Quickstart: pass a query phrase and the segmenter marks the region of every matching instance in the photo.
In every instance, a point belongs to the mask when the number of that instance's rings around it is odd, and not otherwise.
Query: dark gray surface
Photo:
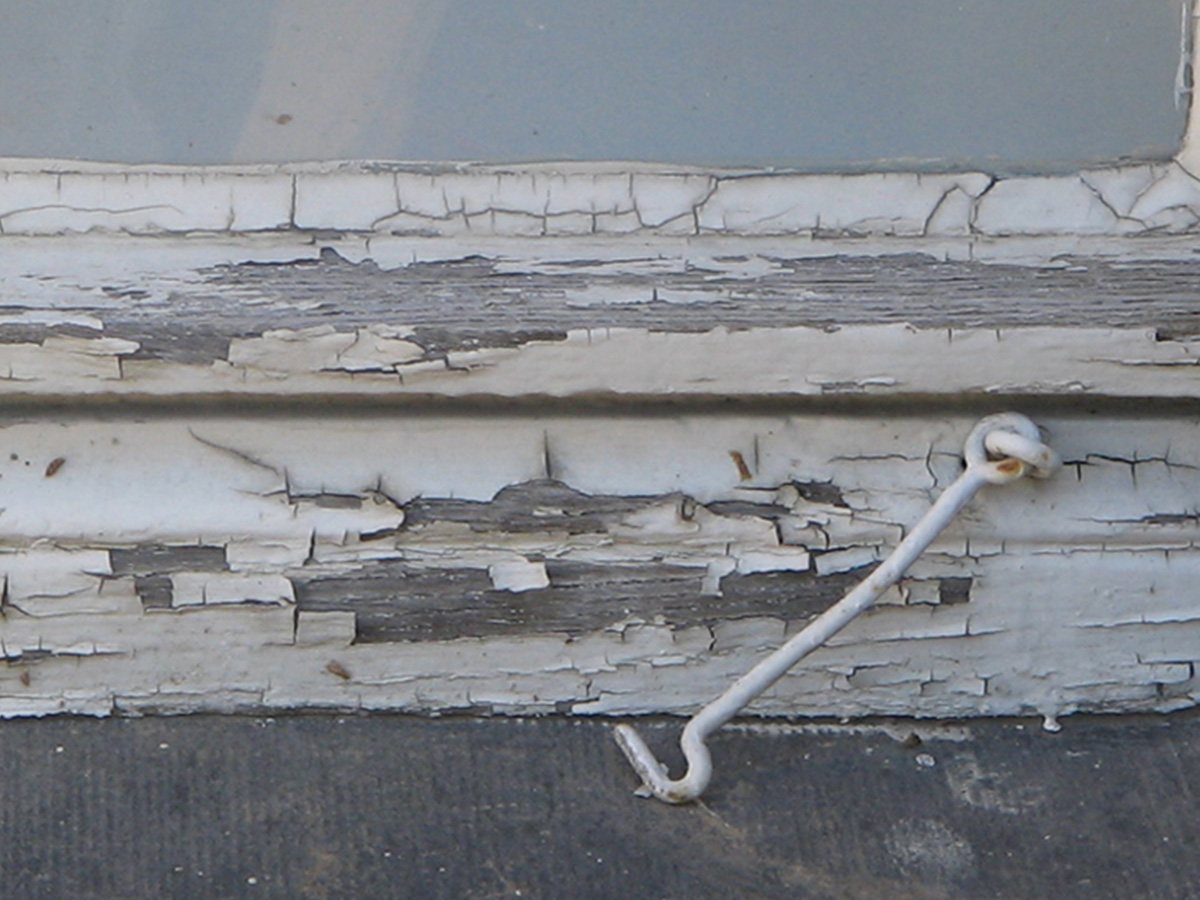
[[[5,896],[27,900],[99,900],[263,898],[430,898],[621,898],[687,900],[818,898],[845,900],[1077,900],[1186,900],[1200,895],[1200,837],[1195,794],[1200,776],[1200,718],[1191,713],[1165,717],[1069,718],[1059,735],[1047,735],[1031,721],[973,722],[968,740],[899,740],[880,734],[719,733],[712,742],[717,773],[703,804],[674,808],[632,796],[635,779],[602,721],[297,717],[270,719],[219,717],[125,720],[57,719],[0,723],[0,864]],[[679,722],[649,722],[641,727],[657,750],[675,744]]]

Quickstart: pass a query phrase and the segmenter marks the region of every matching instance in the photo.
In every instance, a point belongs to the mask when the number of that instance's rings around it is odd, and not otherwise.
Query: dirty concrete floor
[[[988,721],[937,725],[889,722],[870,727],[732,727],[712,740],[717,774],[703,804],[674,808],[633,796],[634,779],[603,721],[314,716],[16,720],[0,724],[0,878],[5,896],[17,898],[320,898],[630,898],[634,900],[722,898],[922,898],[1137,898],[1171,900],[1200,897],[1200,714],[1163,717],[1072,717],[1059,734],[1046,734],[1035,721]],[[669,757],[680,722],[659,719],[640,726],[652,745]]]

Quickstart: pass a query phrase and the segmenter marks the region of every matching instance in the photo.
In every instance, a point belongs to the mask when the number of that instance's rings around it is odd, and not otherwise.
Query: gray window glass
[[[0,0],[0,155],[175,163],[271,162],[333,159],[478,160],[485,161],[612,160],[809,169],[976,166],[999,171],[1054,171],[1106,159],[1170,157],[1179,141],[1187,108],[1180,95],[1181,0],[606,0],[594,3],[531,0]]]

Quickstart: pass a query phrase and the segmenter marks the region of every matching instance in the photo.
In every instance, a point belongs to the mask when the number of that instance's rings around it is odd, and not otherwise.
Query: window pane
[[[144,0],[104,3],[87,0],[0,0],[0,155],[181,163],[266,162],[356,158],[509,162],[569,159],[651,161],[685,164],[847,169],[865,166],[979,166],[994,170],[1057,170],[1106,159],[1171,156],[1187,112],[1177,90],[1181,40],[1181,0],[691,0],[612,0],[587,4],[545,0]]]

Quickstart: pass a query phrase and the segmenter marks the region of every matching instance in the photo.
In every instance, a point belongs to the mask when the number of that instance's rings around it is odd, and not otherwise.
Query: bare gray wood
[[[652,621],[659,617],[672,626],[712,625],[730,619],[766,616],[788,621],[805,620],[825,610],[867,573],[864,569],[821,577],[811,572],[782,572],[748,575],[730,575],[722,579],[720,596],[701,594],[702,570],[652,563],[605,566],[547,560],[550,587],[516,593],[494,590],[486,571],[457,569],[415,569],[398,562],[374,562],[349,575],[292,575],[300,611],[351,610],[357,615],[356,643],[558,633],[580,636],[628,619]]]
[[[526,273],[479,256],[385,271],[369,261],[354,265],[327,248],[317,260],[232,265],[206,270],[197,284],[178,284],[170,296],[156,296],[138,288],[116,284],[98,285],[117,306],[90,306],[88,290],[80,290],[78,310],[102,321],[105,335],[139,341],[136,357],[202,364],[226,357],[231,338],[257,336],[270,329],[328,326],[347,331],[372,324],[409,325],[431,360],[453,350],[486,346],[515,346],[534,340],[562,340],[570,329],[618,327],[668,332],[702,332],[721,326],[733,329],[907,322],[921,328],[1016,327],[1034,325],[1156,328],[1164,338],[1200,334],[1200,259],[1115,262],[1092,257],[1057,260],[1052,267],[942,260],[923,254],[773,260],[777,268],[750,280],[699,268],[676,272],[598,271],[586,259],[548,274],[531,265]],[[48,326],[0,323],[0,343],[40,340],[48,334],[96,334],[80,325]],[[580,297],[599,289],[621,302],[580,301]],[[6,297],[6,310],[18,314],[27,308],[16,293]],[[667,299],[685,295],[687,303]]]
[[[661,620],[673,626],[713,625],[725,620],[763,615],[786,621],[804,620],[823,611],[865,575],[869,567],[823,576],[812,571],[725,575],[719,596],[703,592],[704,569],[650,561],[603,565],[550,559],[544,561],[550,581],[549,587],[515,593],[495,589],[485,569],[418,567],[404,561],[385,559],[330,565],[313,562],[289,571],[300,611],[354,611],[356,618],[356,642],[421,641],[476,636],[560,633],[580,636],[628,619]],[[401,532],[413,532],[442,523],[467,524],[473,531],[501,535],[539,532],[600,533],[629,513],[681,497],[588,495],[553,480],[538,480],[504,488],[489,502],[420,497],[404,505],[406,520]],[[171,574],[229,570],[223,546],[144,544],[109,550],[114,576],[135,576],[135,586],[146,608],[170,608],[173,598]],[[710,503],[706,508],[717,515],[774,520],[788,511],[771,503],[727,502]],[[971,578],[948,578],[941,581],[942,603],[968,602]],[[841,502],[834,485],[799,485],[806,493]],[[362,499],[347,495],[321,495],[345,507]]]

